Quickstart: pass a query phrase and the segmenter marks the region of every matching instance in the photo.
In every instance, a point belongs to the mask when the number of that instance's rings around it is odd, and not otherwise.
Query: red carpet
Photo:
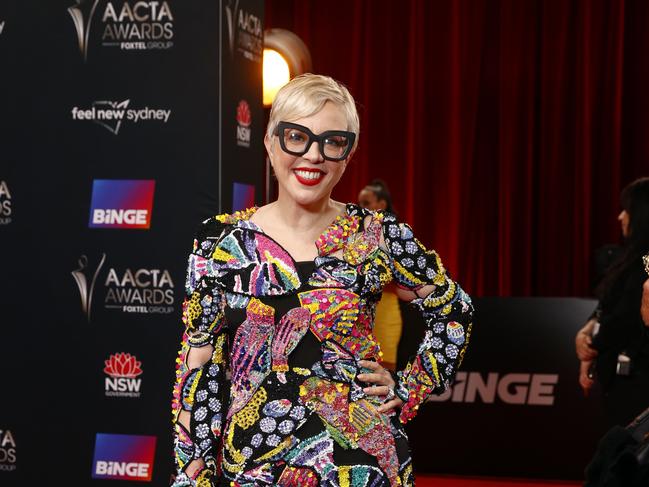
[[[501,486],[506,487],[573,487],[582,486],[584,482],[569,481],[533,480],[511,479],[502,479],[467,477],[451,477],[429,476],[418,475],[416,478],[416,487],[497,487]]]

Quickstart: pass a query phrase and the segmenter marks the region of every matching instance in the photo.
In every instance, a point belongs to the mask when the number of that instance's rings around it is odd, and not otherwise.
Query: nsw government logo
[[[12,431],[0,429],[0,472],[11,472],[16,470],[16,462],[17,458],[16,453],[16,444]]]
[[[237,124],[237,145],[246,148],[250,147],[251,133],[250,125],[252,120],[250,107],[246,100],[242,100],[238,103],[236,116]]]
[[[121,352],[110,355],[109,359],[104,361],[105,366],[103,370],[108,377],[105,377],[105,395],[108,397],[119,397],[140,398],[141,392],[140,393],[142,379],[137,377],[143,373],[141,366],[143,364],[134,356],[128,353]]]
[[[91,45],[96,43],[105,48],[116,48],[122,50],[132,51],[165,50],[173,47],[174,29],[174,17],[168,1],[108,1],[101,7],[99,0],[76,0],[76,4],[69,7],[68,12],[72,18],[76,30],[78,46],[83,59],[87,61]]]
[[[122,101],[94,101],[90,107],[82,107],[76,106],[71,109],[71,115],[73,120],[78,121],[91,121],[105,128],[110,132],[117,135],[124,122],[135,124],[152,122],[167,123],[171,114],[171,109],[152,108],[147,106],[138,108],[129,108],[130,100],[129,99]]]
[[[0,180],[0,225],[6,225],[12,222],[12,217],[11,219],[12,212],[12,203],[10,190],[8,185],[6,181]]]
[[[91,202],[89,228],[149,229],[150,227],[155,184],[155,180],[94,180]]]
[[[154,458],[156,445],[156,436],[145,436],[97,433],[93,461],[92,478],[99,479],[125,480],[150,482],[152,478]]]

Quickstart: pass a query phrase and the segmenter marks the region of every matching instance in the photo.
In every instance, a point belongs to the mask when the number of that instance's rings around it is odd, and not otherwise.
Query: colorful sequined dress
[[[472,313],[471,300],[448,276],[436,252],[426,250],[413,235],[410,227],[387,213],[374,213],[349,203],[345,215],[339,216],[316,241],[318,256],[313,262],[295,262],[285,249],[249,220],[255,209],[210,218],[200,227],[189,260],[183,318],[186,327],[177,363],[177,377],[174,393],[176,486],[340,486],[367,487],[413,485],[412,466],[403,424],[414,417],[419,406],[429,395],[445,391],[460,364],[469,339]],[[433,283],[436,289],[427,296],[413,300],[425,318],[427,330],[418,351],[404,371],[399,371],[396,393],[405,402],[398,415],[389,417],[375,410],[385,398],[366,395],[357,375],[368,370],[359,367],[358,360],[378,360],[381,352],[372,334],[374,312],[383,287],[394,279],[399,286],[414,290]],[[186,361],[195,348],[207,347],[206,362],[191,369]],[[202,459],[207,466],[191,479],[183,471],[193,459]],[[183,409],[191,415],[189,431],[176,420]]]

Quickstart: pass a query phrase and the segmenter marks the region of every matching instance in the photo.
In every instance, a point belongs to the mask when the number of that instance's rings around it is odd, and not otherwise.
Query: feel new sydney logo
[[[74,106],[71,110],[71,117],[73,121],[90,122],[96,123],[117,136],[124,123],[135,124],[140,124],[149,122],[164,124],[168,123],[172,113],[171,109],[148,107],[150,106],[138,107],[130,106],[131,100],[127,99],[122,101],[101,100],[92,102],[89,106]]]

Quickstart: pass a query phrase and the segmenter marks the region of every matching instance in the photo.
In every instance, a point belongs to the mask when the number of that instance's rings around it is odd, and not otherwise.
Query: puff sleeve
[[[394,215],[385,212],[383,220],[383,239],[388,252],[393,277],[399,287],[412,291],[418,296],[410,303],[418,308],[425,322],[425,336],[420,344],[416,355],[409,360],[405,369],[397,373],[397,382],[396,393],[404,403],[401,410],[399,418],[403,424],[415,416],[420,405],[432,394],[441,394],[449,387],[464,356],[469,340],[472,324],[473,308],[470,297],[449,277],[438,254],[434,251],[429,251],[414,237],[411,227],[398,221]],[[430,284],[435,287],[427,295],[421,296],[422,289],[431,290]]]
[[[226,406],[225,375],[228,357],[226,323],[224,315],[225,295],[211,269],[212,255],[223,225],[213,218],[203,223],[196,235],[188,263],[182,319],[185,328],[176,364],[176,380],[173,393],[172,408],[174,427],[174,452],[176,467],[175,487],[202,485],[219,477],[217,462],[221,434],[223,412]],[[186,470],[193,460],[202,460],[202,467],[189,476]],[[185,417],[185,421],[180,420],[181,415]]]

